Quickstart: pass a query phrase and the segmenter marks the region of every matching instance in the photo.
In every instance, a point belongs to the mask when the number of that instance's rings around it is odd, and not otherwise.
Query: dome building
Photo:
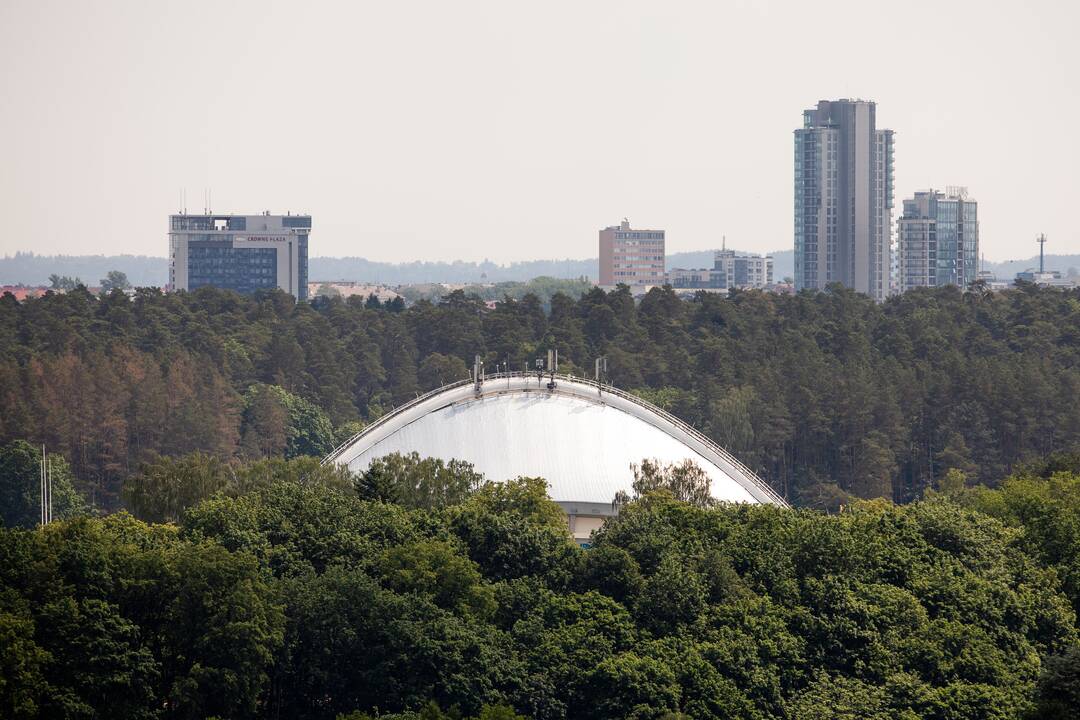
[[[762,480],[706,436],[666,412],[633,395],[588,380],[553,374],[508,373],[455,383],[422,396],[381,417],[328,456],[326,461],[345,465],[355,472],[364,472],[375,458],[395,453],[468,461],[489,480],[499,481],[522,476],[543,477],[549,484],[549,494],[567,513],[572,533],[581,543],[614,512],[612,501],[619,490],[630,492],[633,479],[631,465],[654,459],[664,464],[692,460],[709,475],[711,495],[721,501],[787,505],[785,501]]]

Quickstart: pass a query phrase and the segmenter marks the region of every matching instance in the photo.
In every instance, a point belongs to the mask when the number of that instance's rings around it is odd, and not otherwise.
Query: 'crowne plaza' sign
[[[254,236],[238,236],[236,240],[245,242],[260,243],[278,243],[287,242],[290,238],[290,236],[280,235],[260,235]]]

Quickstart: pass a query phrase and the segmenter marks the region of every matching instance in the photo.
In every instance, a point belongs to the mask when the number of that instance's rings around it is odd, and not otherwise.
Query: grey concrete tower
[[[893,131],[875,128],[876,105],[872,101],[844,100],[820,101],[816,108],[805,110],[803,127],[795,131],[795,208],[794,229],[796,289],[812,288],[821,289],[835,281],[882,301],[890,294],[892,257]]]

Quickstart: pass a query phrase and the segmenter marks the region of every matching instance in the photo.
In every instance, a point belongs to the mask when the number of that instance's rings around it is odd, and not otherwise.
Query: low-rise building
[[[7,294],[13,295],[16,300],[21,302],[27,299],[39,297],[43,296],[50,288],[43,286],[4,285],[0,287],[0,296]]]
[[[977,282],[981,283],[988,289],[996,292],[1007,289],[1011,284],[1004,280],[999,280],[993,271],[985,270],[981,270],[976,274]]]
[[[773,285],[773,257],[767,256],[740,254],[732,250],[721,249],[715,252],[713,269],[688,269],[676,268],[667,273],[667,283],[676,289],[726,290],[735,289],[766,289]]]
[[[308,294],[310,298],[318,295],[339,296],[343,298],[359,296],[365,299],[373,294],[380,302],[386,303],[400,296],[396,291],[384,285],[351,281],[317,281],[308,283]]]
[[[723,279],[720,273],[711,269],[689,269],[675,268],[667,273],[667,283],[676,289],[720,289],[727,286],[721,284]]]
[[[1062,277],[1061,273],[1055,270],[1043,271],[1038,271],[1033,269],[1029,269],[1016,274],[1016,281],[1032,283],[1039,286],[1048,287],[1057,287],[1068,288],[1075,287],[1076,283],[1072,279]]]
[[[723,249],[715,252],[714,263],[714,270],[724,275],[724,287],[746,289],[763,289],[773,284],[773,257],[767,256],[741,254]]]

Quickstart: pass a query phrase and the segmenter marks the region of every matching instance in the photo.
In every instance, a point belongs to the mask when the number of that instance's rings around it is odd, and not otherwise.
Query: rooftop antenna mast
[[[1047,240],[1045,234],[1040,234],[1037,239],[1037,241],[1040,245],[1040,261],[1039,270],[1040,274],[1045,273],[1044,262],[1044,247]]]

